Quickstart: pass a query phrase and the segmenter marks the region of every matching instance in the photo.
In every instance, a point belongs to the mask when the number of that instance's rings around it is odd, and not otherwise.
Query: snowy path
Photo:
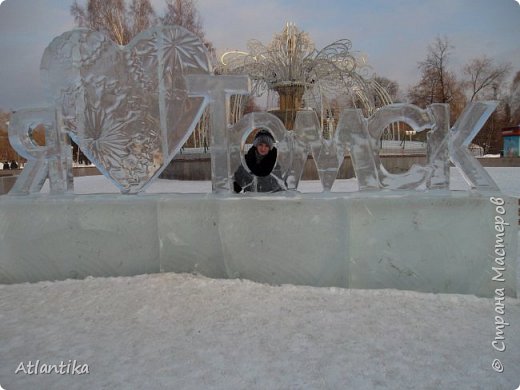
[[[352,290],[287,286],[275,287],[235,280],[213,280],[190,275],[163,274],[121,278],[93,278],[82,281],[44,282],[31,285],[0,286],[1,337],[0,382],[7,390],[31,389],[515,389],[520,382],[520,306],[518,300],[506,299],[506,317],[511,325],[505,330],[507,351],[499,354],[491,345],[495,332],[492,300],[460,295],[439,295],[390,290]],[[37,360],[52,364],[75,359],[82,364],[88,364],[90,373],[81,375],[37,375],[13,374],[19,363]],[[494,358],[500,358],[506,368],[503,374],[495,373],[490,366]]]

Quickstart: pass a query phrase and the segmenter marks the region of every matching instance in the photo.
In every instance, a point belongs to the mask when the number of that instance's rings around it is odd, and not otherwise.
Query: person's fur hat
[[[272,148],[274,143],[274,139],[270,132],[262,129],[256,134],[254,139],[253,144],[256,148],[261,143],[268,145],[270,149]]]

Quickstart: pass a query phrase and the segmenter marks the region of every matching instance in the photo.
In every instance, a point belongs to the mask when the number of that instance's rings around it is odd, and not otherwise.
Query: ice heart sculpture
[[[118,46],[100,32],[83,29],[69,31],[54,39],[44,52],[41,64],[42,79],[52,103],[57,106],[63,128],[78,145],[85,155],[124,193],[136,193],[145,189],[164,169],[189,137],[201,116],[207,102],[204,96],[190,96],[184,77],[189,74],[207,74],[211,72],[207,51],[198,37],[183,28],[176,26],[159,26],[140,33],[125,47]]]

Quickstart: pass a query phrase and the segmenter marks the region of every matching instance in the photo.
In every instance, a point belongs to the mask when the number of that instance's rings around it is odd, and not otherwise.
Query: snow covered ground
[[[195,275],[167,274],[130,277],[98,278],[0,286],[0,386],[7,390],[32,389],[512,389],[520,386],[520,299],[505,297],[503,313],[494,299],[452,294],[431,294],[392,290],[353,290],[284,285],[271,286],[240,280],[214,280]],[[520,198],[520,168],[487,168],[505,193]],[[159,180],[147,192],[210,192],[210,182],[181,182]],[[77,178],[76,193],[118,192],[107,180],[100,176]],[[355,179],[337,181],[333,191],[356,191]],[[457,171],[453,170],[452,189],[460,189],[466,186]],[[303,191],[321,191],[319,182],[302,182]],[[496,358],[504,366],[500,374],[491,367]],[[511,324],[502,328],[496,324],[502,319]]]

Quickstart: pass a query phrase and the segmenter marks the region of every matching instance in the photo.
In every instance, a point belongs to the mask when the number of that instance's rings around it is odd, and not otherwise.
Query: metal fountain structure
[[[275,91],[279,97],[279,109],[270,111],[283,121],[287,129],[293,129],[297,110],[304,108],[311,108],[318,112],[322,130],[327,137],[332,134],[340,112],[344,108],[361,108],[366,116],[373,114],[376,108],[376,97],[380,105],[392,104],[392,100],[387,91],[375,80],[375,74],[367,61],[366,56],[352,50],[352,42],[347,39],[340,39],[318,50],[308,33],[302,31],[293,23],[287,23],[282,31],[274,35],[273,40],[267,45],[255,39],[247,41],[248,51],[228,51],[221,55],[218,71],[223,74],[247,74],[252,80],[251,96],[258,96]],[[242,96],[238,101],[234,114],[238,119],[241,115],[247,97]]]

